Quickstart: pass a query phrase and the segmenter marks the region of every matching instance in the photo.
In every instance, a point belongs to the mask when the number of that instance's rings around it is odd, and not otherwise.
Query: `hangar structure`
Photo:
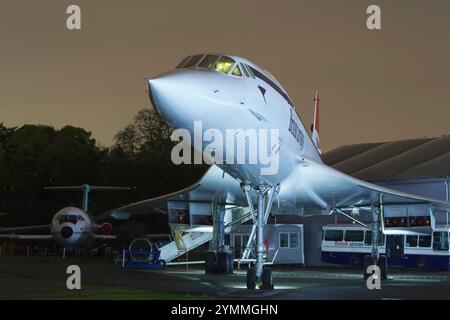
[[[392,189],[437,199],[450,201],[450,135],[434,138],[422,138],[385,142],[345,145],[324,153],[322,159],[328,165],[353,177]],[[308,217],[292,216],[277,216],[275,220],[268,222],[282,225],[297,224],[303,225],[302,245],[304,252],[304,264],[310,266],[322,266],[320,246],[322,238],[322,226],[335,223],[352,223],[348,218],[334,214],[330,216],[312,216]],[[436,224],[449,225],[449,214],[444,212],[436,215]],[[371,221],[369,216],[362,213],[356,219],[366,222]],[[242,235],[242,226],[235,232]],[[275,250],[281,245],[274,242]],[[297,263],[299,259],[293,259],[292,263]]]

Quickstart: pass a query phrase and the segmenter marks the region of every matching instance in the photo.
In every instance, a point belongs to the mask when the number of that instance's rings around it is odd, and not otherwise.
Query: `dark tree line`
[[[91,195],[90,212],[99,213],[129,203],[172,192],[189,185],[201,177],[206,168],[202,166],[174,165],[169,158],[173,144],[170,139],[171,129],[153,110],[144,109],[139,112],[130,124],[118,132],[111,147],[104,147],[97,144],[91,133],[82,128],[66,126],[58,130],[50,126],[42,125],[25,125],[21,127],[7,128],[0,122],[0,211],[9,214],[0,218],[0,226],[45,223],[61,208],[68,205],[80,206],[81,192],[56,192],[43,191],[44,186],[79,185],[86,183],[94,185],[133,186],[134,190],[129,192],[95,193]],[[167,220],[163,218],[164,224]]]

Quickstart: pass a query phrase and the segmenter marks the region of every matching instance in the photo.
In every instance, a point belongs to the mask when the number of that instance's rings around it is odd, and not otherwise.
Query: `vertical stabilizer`
[[[312,135],[311,137],[313,142],[319,153],[320,154],[322,154],[322,151],[320,149],[320,142],[319,133],[320,129],[319,120],[319,104],[320,100],[318,91],[315,92],[314,101],[314,115],[313,122],[311,127]]]

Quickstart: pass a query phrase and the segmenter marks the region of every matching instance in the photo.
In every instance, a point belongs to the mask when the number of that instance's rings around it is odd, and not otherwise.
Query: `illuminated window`
[[[214,64],[219,57],[218,55],[206,55],[199,64],[198,67],[208,69],[210,69]]]
[[[184,67],[185,68],[190,68],[195,67],[200,60],[203,56],[204,55],[195,55],[191,57],[191,58]]]
[[[241,77],[242,75],[241,71],[238,65],[237,64],[232,73],[233,75]]]
[[[186,63],[191,57],[192,56],[187,56],[189,57],[185,57],[176,67],[177,69],[182,68],[183,68],[183,67]]]
[[[235,61],[229,57],[223,56],[215,63],[214,67],[215,71],[217,71],[223,73],[228,74],[235,63]]]

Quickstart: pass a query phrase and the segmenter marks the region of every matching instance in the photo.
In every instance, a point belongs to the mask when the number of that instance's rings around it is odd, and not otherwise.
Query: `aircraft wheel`
[[[272,270],[269,268],[264,268],[263,271],[261,278],[262,278],[262,285],[261,289],[266,290],[273,290],[274,288],[272,274]]]
[[[255,290],[256,286],[257,277],[256,276],[256,271],[255,267],[250,267],[247,271],[246,279],[247,289],[250,290]]]
[[[378,265],[380,269],[380,276],[381,280],[387,280],[387,260],[386,256],[380,256],[379,258]]]
[[[365,279],[366,281],[369,277],[371,275],[367,273],[367,269],[369,266],[374,264],[372,256],[368,255],[364,256],[363,274],[364,281]]]
[[[214,251],[209,251],[206,253],[205,268],[205,273],[208,274],[213,274],[217,273],[217,267],[218,269],[217,262],[217,253]]]

